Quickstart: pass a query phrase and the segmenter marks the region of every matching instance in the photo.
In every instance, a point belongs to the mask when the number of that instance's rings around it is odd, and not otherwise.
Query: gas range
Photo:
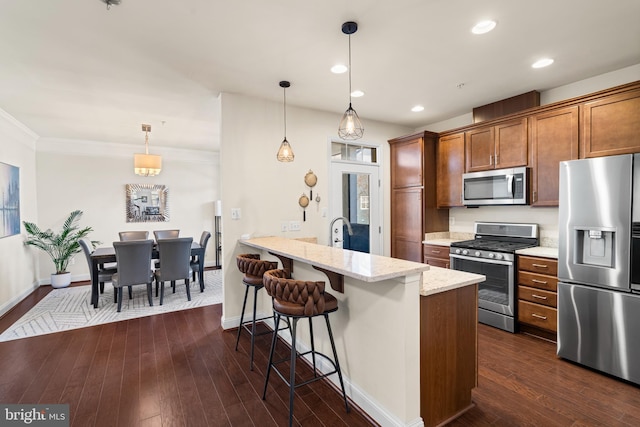
[[[520,249],[536,246],[538,246],[538,231],[537,224],[490,223],[478,222],[474,225],[475,233],[475,238],[471,240],[455,242],[451,243],[450,254],[462,255],[479,258],[513,261],[515,252]]]
[[[478,284],[478,321],[508,331],[514,332],[516,327],[515,278],[515,251],[521,249],[538,245],[538,224],[497,223],[475,222],[475,239],[451,243],[450,251],[451,269],[485,275],[486,280]]]

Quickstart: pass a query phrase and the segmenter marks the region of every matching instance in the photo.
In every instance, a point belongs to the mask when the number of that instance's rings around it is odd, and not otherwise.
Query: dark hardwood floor
[[[72,426],[253,426],[286,425],[288,413],[288,388],[276,375],[272,376],[265,401],[261,398],[269,341],[268,336],[257,337],[254,372],[249,370],[249,337],[243,334],[239,351],[234,351],[235,331],[223,331],[220,325],[221,305],[211,306],[8,342],[0,343],[0,403],[69,403]],[[449,425],[455,426],[640,426],[640,388],[560,359],[555,356],[555,344],[522,334],[512,334],[479,324],[479,386],[473,393],[476,406]],[[351,426],[367,426],[375,424],[355,408],[347,414],[338,393],[323,381],[296,390],[295,421],[298,425]],[[0,332],[8,327],[49,291],[49,287],[41,287],[0,320]],[[285,357],[288,353],[288,348],[282,343],[277,350]],[[306,378],[312,371],[304,368],[300,374]]]

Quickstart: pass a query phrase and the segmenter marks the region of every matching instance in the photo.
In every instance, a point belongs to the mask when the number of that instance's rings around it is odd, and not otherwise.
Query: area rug
[[[177,283],[174,294],[168,281],[165,285],[164,305],[159,306],[159,298],[153,298],[153,306],[149,306],[146,290],[146,286],[133,286],[133,298],[129,300],[127,289],[123,290],[123,302],[121,312],[117,313],[117,305],[113,301],[113,288],[109,283],[105,284],[105,291],[100,296],[98,309],[94,309],[90,303],[91,297],[91,286],[77,286],[53,290],[0,336],[0,342],[108,323],[215,304],[222,302],[222,270],[206,270],[204,273],[205,289],[201,294],[198,281],[190,283],[191,301],[187,300],[186,289],[182,280]]]

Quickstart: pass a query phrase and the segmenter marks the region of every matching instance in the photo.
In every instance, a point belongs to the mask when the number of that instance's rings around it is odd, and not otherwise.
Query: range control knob
[[[463,255],[467,255],[469,253],[468,250],[464,249],[462,252]]]
[[[495,254],[494,256],[494,253],[489,253],[488,256],[490,258],[494,258]]]
[[[462,253],[461,252],[461,249],[455,249],[455,253],[458,254]]]
[[[476,257],[480,257],[481,253],[480,251],[476,251],[475,254]]]
[[[497,259],[499,260],[503,258],[503,255],[501,254],[496,254],[495,258],[496,256],[496,260]]]

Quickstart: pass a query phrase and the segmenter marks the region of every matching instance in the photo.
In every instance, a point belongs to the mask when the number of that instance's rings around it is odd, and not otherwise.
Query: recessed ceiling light
[[[424,107],[421,105],[417,105],[411,108],[412,113],[413,112],[420,112],[424,110]]]
[[[532,68],[542,68],[551,65],[554,61],[553,59],[549,58],[544,58],[542,59],[541,59],[532,64]]]
[[[360,97],[364,96],[364,92],[360,90],[354,90],[351,94],[352,97]]]
[[[472,33],[477,34],[484,34],[494,29],[497,25],[496,21],[489,20],[485,20],[485,21],[478,22],[472,29]]]
[[[340,74],[345,73],[348,69],[346,65],[340,64],[336,64],[331,68],[331,72],[335,74]]]

